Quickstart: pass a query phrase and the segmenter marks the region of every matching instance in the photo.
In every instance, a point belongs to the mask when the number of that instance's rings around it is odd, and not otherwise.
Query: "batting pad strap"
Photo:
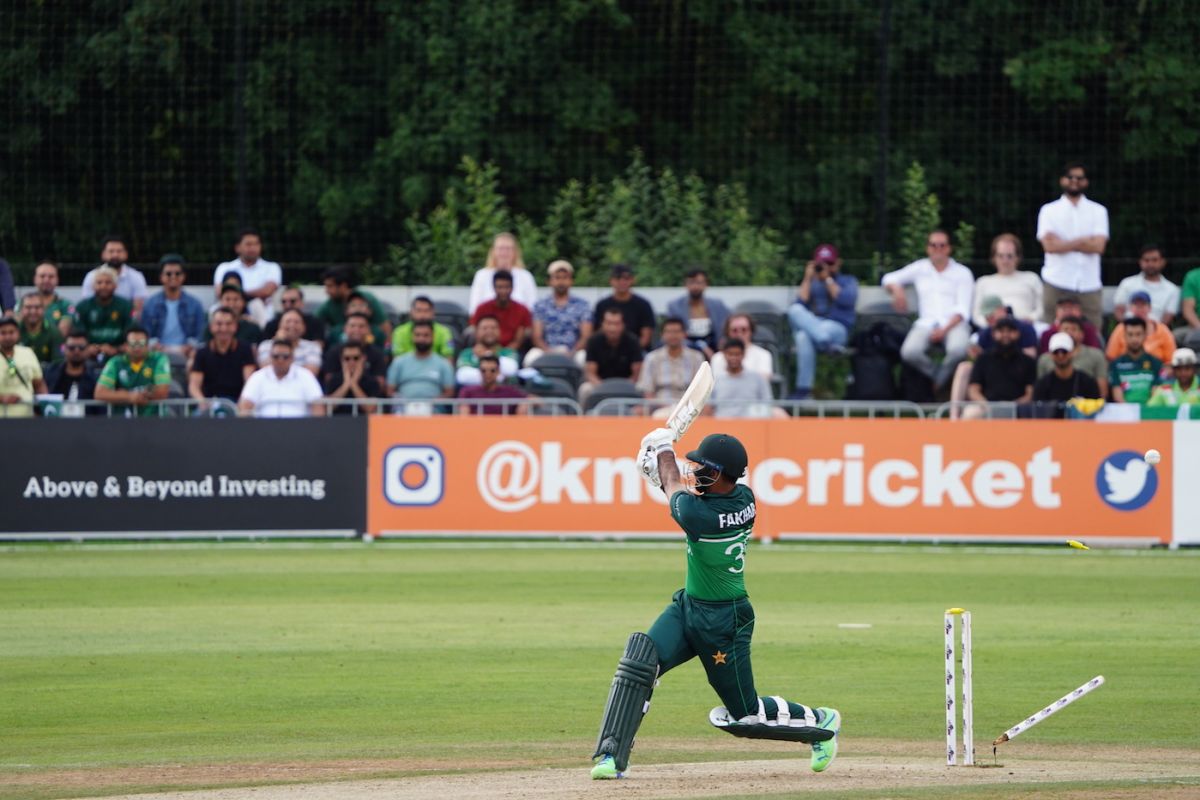
[[[791,719],[789,708],[787,701],[780,696],[771,696],[777,706],[777,711],[776,722],[780,725],[788,725]]]
[[[624,655],[620,658],[610,689],[593,758],[605,754],[613,756],[617,770],[622,772],[626,769],[637,729],[648,710],[659,667],[657,649],[648,635],[639,632],[631,635],[627,643]]]

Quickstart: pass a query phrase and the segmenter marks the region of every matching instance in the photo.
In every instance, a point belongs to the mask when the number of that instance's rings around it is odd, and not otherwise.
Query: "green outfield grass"
[[[684,578],[682,549],[633,545],[448,547],[422,544],[318,545],[295,547],[17,547],[0,554],[0,778],[29,769],[321,759],[456,756],[467,770],[473,762],[508,757],[531,766],[586,764],[613,669],[628,632],[646,629]],[[939,753],[943,737],[942,610],[950,605],[967,606],[974,614],[976,737],[981,743],[1098,673],[1108,684],[1023,736],[1021,742],[1117,744],[1131,740],[1145,746],[1195,748],[1200,648],[1195,619],[1200,602],[1200,559],[1191,553],[949,548],[796,547],[756,545],[748,560],[748,584],[758,617],[754,657],[760,691],[842,709],[849,737],[927,742]],[[714,698],[694,661],[666,676],[642,730],[641,759],[705,758],[705,746],[725,737],[706,723]],[[686,747],[656,752],[655,742],[669,739]],[[837,623],[870,623],[870,630],[839,630]]]

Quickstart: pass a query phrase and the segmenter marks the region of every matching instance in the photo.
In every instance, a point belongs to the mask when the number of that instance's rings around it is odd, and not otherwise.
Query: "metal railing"
[[[458,398],[436,398],[424,400],[415,400],[404,398],[323,398],[314,404],[322,407],[326,415],[341,413],[356,416],[376,413],[419,417],[438,415],[472,414],[495,415],[564,416],[580,416],[583,412],[578,402],[574,398],[529,396],[522,398],[472,399]]]
[[[844,418],[907,418],[924,419],[927,412],[918,404],[906,401],[798,400],[781,399],[768,402],[740,400],[723,401],[714,405],[714,416],[737,416],[767,418],[778,415],[772,409],[780,409],[791,417]],[[653,416],[654,412],[672,407],[673,403],[661,400],[640,398],[604,398],[586,413],[597,416]],[[748,412],[723,414],[722,409]]]
[[[25,418],[36,415],[45,418],[123,417],[238,417],[238,409],[233,401],[222,398],[199,400],[192,398],[175,398],[149,402],[142,406],[93,400],[69,400],[49,399],[42,397],[32,402],[24,401],[8,405],[0,405],[0,420],[6,417]],[[16,408],[22,411],[12,413]]]

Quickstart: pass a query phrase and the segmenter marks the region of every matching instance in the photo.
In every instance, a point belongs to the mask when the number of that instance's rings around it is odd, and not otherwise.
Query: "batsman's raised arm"
[[[658,462],[659,474],[663,490],[668,498],[672,497],[677,491],[685,490],[673,449],[668,448],[659,452],[657,456]]]

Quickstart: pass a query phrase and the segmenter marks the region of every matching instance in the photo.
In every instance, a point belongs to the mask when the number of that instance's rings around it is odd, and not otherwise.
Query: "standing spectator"
[[[320,345],[304,336],[306,332],[302,314],[295,310],[289,310],[280,315],[279,329],[275,340],[265,340],[258,345],[257,358],[259,366],[264,368],[272,365],[274,344],[284,339],[292,344],[292,364],[311,371],[314,376],[320,375],[322,360],[322,350]]]
[[[1130,296],[1129,310],[1132,316],[1144,320],[1147,331],[1145,341],[1145,350],[1164,363],[1169,361],[1176,348],[1175,338],[1167,326],[1153,318],[1151,298],[1148,293],[1138,290]],[[1124,321],[1111,332],[1105,353],[1111,362],[1127,350],[1125,331],[1126,326]]]
[[[473,277],[469,295],[468,310],[473,317],[479,305],[494,297],[493,275],[496,270],[503,269],[513,273],[513,299],[528,308],[532,308],[536,301],[537,289],[535,280],[523,261],[523,257],[517,238],[510,233],[500,233],[495,236],[486,259],[485,266],[479,269]]]
[[[58,328],[46,321],[42,297],[36,292],[31,292],[22,297],[20,315],[20,344],[33,350],[39,361],[45,364],[58,361],[64,357],[61,348],[64,338]]]
[[[395,358],[388,370],[387,381],[393,396],[407,400],[427,401],[439,398],[449,398],[454,396],[455,376],[449,361],[435,352],[435,329],[431,320],[418,320],[411,323],[410,333],[412,350]]]
[[[114,405],[127,406],[126,412],[131,413],[136,407],[138,416],[152,416],[159,412],[149,404],[167,399],[170,391],[171,377],[170,365],[166,354],[150,351],[149,335],[145,329],[134,325],[125,332],[125,352],[107,360],[101,373],[95,392],[95,399]]]
[[[965,358],[970,336],[968,323],[974,279],[970,270],[953,259],[949,234],[942,229],[931,231],[927,240],[927,256],[883,277],[882,283],[892,295],[894,308],[901,314],[908,311],[904,287],[911,284],[917,289],[918,318],[909,331],[901,347],[901,357],[904,362],[931,379],[935,393],[948,384],[959,362]],[[944,345],[945,355],[940,366],[934,364],[928,352],[933,345]]]
[[[501,374],[504,379],[514,377],[519,369],[516,352],[499,344],[500,327],[499,321],[493,316],[483,316],[476,321],[476,340],[473,346],[460,352],[456,364],[456,378],[460,386],[479,385],[482,379],[479,370],[480,359],[486,355],[494,355],[499,359]]]
[[[94,294],[77,305],[76,312],[78,326],[87,336],[93,348],[106,358],[114,356],[118,353],[125,337],[125,331],[132,324],[133,306],[126,298],[116,296],[118,273],[112,267],[105,266],[95,269],[91,274]]]
[[[1102,397],[1107,396],[1108,384],[1108,360],[1103,351],[1085,344],[1083,331],[1084,319],[1068,317],[1061,321],[1059,333],[1067,334],[1073,344],[1071,351],[1073,363],[1076,369],[1086,374],[1095,381],[1101,392]],[[1039,356],[1037,363],[1037,373],[1039,378],[1053,371],[1057,362],[1052,358],[1052,353],[1048,352]],[[1051,350],[1055,339],[1052,335],[1050,345]],[[1067,340],[1059,339],[1060,344]]]
[[[162,290],[148,299],[143,309],[142,324],[150,334],[152,346],[169,353],[189,356],[202,341],[206,326],[206,315],[202,304],[183,290],[186,279],[186,265],[182,256],[175,254],[166,254],[159,261]]]
[[[305,322],[306,334],[309,339],[325,345],[326,339],[325,325],[315,316],[306,311],[304,305],[304,294],[300,287],[293,285],[284,285],[280,292],[280,312],[271,319],[262,329],[262,338],[272,339],[278,331],[279,315],[286,311],[294,309],[301,313]]]
[[[87,273],[82,284],[81,300],[86,300],[93,297],[97,292],[94,282],[97,274],[106,267],[112,269],[116,276],[115,295],[131,303],[133,317],[138,317],[148,296],[148,288],[146,280],[141,272],[127,264],[128,254],[127,245],[123,237],[111,235],[102,240],[101,264]]]
[[[1124,322],[1124,330],[1126,351],[1111,362],[1109,369],[1109,375],[1112,397],[1115,402],[1146,403],[1155,387],[1161,382],[1162,361],[1147,353],[1144,348],[1147,332],[1146,320],[1136,317],[1131,317]]]
[[[991,328],[995,343],[993,349],[980,355],[973,365],[967,391],[968,400],[979,402],[1011,402],[1026,403],[1032,400],[1034,385],[1037,379],[1036,360],[1020,348],[1019,339],[1020,334],[1016,319],[1010,316],[997,320]]]
[[[1151,407],[1190,405],[1200,405],[1200,386],[1196,382],[1197,356],[1191,348],[1181,347],[1174,352],[1171,362],[1175,380],[1156,387],[1147,403]]]
[[[59,267],[54,261],[42,260],[36,266],[34,274],[34,285],[40,298],[42,299],[46,318],[48,323],[57,327],[64,337],[74,324],[74,306],[56,292],[59,284]]]
[[[45,394],[47,390],[40,364],[32,350],[19,344],[19,326],[14,318],[7,316],[0,318],[0,418],[33,417],[33,406],[35,394]]]
[[[584,368],[584,379],[579,388],[579,399],[582,404],[595,388],[604,380],[612,378],[628,379],[636,383],[639,378],[643,360],[642,350],[637,339],[625,329],[625,319],[620,308],[609,308],[603,315],[599,331],[589,338],[586,348],[586,360]]]
[[[68,331],[63,349],[65,359],[52,364],[45,371],[45,379],[48,393],[61,395],[68,402],[93,400],[95,391],[99,378],[99,372],[88,359],[89,345],[86,334],[79,330]]]
[[[411,302],[408,321],[396,327],[392,337],[392,355],[398,357],[414,351],[413,330],[416,324],[422,322],[429,322],[433,332],[432,349],[434,353],[450,361],[454,359],[454,334],[451,329],[435,320],[436,310],[433,300],[426,296],[416,296]]]
[[[373,341],[381,343],[390,339],[391,327],[386,310],[380,301],[370,292],[357,287],[357,282],[353,269],[349,267],[332,267],[325,270],[322,277],[327,298],[316,311],[316,317],[328,330],[328,338],[331,343],[337,341],[348,313],[351,297],[357,295],[369,305],[368,317],[372,324]]]
[[[263,329],[245,313],[246,303],[245,295],[240,285],[235,279],[226,283],[220,290],[218,308],[225,308],[230,310],[234,315],[237,321],[236,338],[256,347],[264,338]],[[206,340],[212,333],[211,326],[205,334]],[[278,328],[278,320],[273,321]]]
[[[247,228],[239,231],[234,241],[234,250],[238,258],[218,265],[214,274],[214,287],[223,287],[228,275],[236,274],[246,298],[248,312],[262,325],[274,316],[273,302],[274,294],[282,283],[282,269],[279,264],[261,258],[263,248],[261,236],[256,229]]]
[[[325,348],[321,371],[318,377],[327,388],[330,374],[343,369],[341,354],[345,346],[352,345],[359,349],[366,361],[365,366],[365,374],[374,379],[380,392],[385,388],[386,382],[387,359],[385,354],[379,347],[368,343],[371,334],[369,322],[366,316],[360,313],[353,313],[346,318],[343,324],[342,341]]]
[[[737,338],[726,338],[723,342],[721,354],[726,368],[718,375],[714,375],[714,385],[708,406],[709,412],[719,418],[751,418],[772,417],[783,418],[788,416],[784,410],[770,405],[773,399],[769,383],[765,375],[747,370],[744,366],[745,341]]]
[[[1163,276],[1167,262],[1160,246],[1152,244],[1142,246],[1139,255],[1139,272],[1120,281],[1114,296],[1113,316],[1121,321],[1127,317],[1127,305],[1135,292],[1143,292],[1151,299],[1151,317],[1169,327],[1177,313],[1180,302],[1180,288]]]
[[[500,361],[495,355],[483,355],[479,359],[480,384],[463,386],[458,395],[460,399],[483,401],[489,400],[520,399],[527,397],[525,392],[514,386],[507,385],[500,382]],[[458,414],[513,415],[525,415],[525,409],[523,405],[507,403],[493,403],[478,402],[459,405]]]
[[[337,347],[339,367],[327,375],[325,381],[325,396],[332,400],[368,400],[385,396],[383,386],[377,378],[369,373],[366,361],[365,345],[352,341],[347,341]],[[376,411],[376,403],[335,404],[330,412],[334,415],[370,414]]]
[[[512,299],[513,289],[513,274],[506,269],[498,269],[493,272],[494,297],[478,305],[471,319],[472,326],[479,319],[485,316],[495,317],[500,325],[500,334],[499,341],[501,346],[517,351],[523,347],[533,325],[532,317],[528,307]]]
[[[11,267],[5,259],[0,258],[0,316],[9,316],[15,311],[16,305],[15,287]]]
[[[982,300],[986,297],[997,297],[1016,319],[1031,323],[1042,322],[1044,312],[1043,283],[1036,273],[1018,270],[1023,253],[1020,239],[1012,233],[1001,233],[992,240],[990,254],[995,273],[978,278],[975,283],[972,321],[978,328],[986,328],[988,324],[984,319],[987,312],[982,309]]]
[[[1043,354],[1048,352],[1049,339],[1060,330],[1061,321],[1068,318],[1074,318],[1081,324],[1083,333],[1082,343],[1088,346],[1103,350],[1104,343],[1100,336],[1097,328],[1090,322],[1082,317],[1081,305],[1079,299],[1072,295],[1061,294],[1056,302],[1054,321],[1047,330],[1040,335],[1038,346],[1038,353]]]
[[[711,359],[718,346],[718,336],[730,314],[722,300],[704,295],[710,283],[707,273],[704,269],[694,268],[685,273],[685,282],[686,294],[673,300],[668,304],[667,315],[685,321],[688,345],[702,351],[706,359]]]
[[[583,353],[586,344],[594,329],[591,307],[587,301],[571,293],[573,282],[574,268],[567,260],[556,260],[548,266],[549,285],[552,290],[551,295],[537,301],[532,309],[533,327],[531,340],[533,347],[526,356],[525,363],[528,367],[540,356],[549,352],[565,353],[574,356]]]
[[[1011,314],[1011,309],[1005,306],[999,297],[994,295],[985,298],[979,307],[984,316],[983,321],[987,327],[980,331],[974,339],[974,343],[968,348],[968,354],[975,359],[981,352],[991,352],[995,345],[994,327],[997,322],[1003,320],[1011,320],[1018,328],[1018,347],[1031,358],[1036,359],[1038,339],[1035,327],[1028,322],[1017,318]]]
[[[290,339],[278,339],[270,342],[269,365],[254,372],[247,380],[238,403],[240,413],[245,416],[276,418],[290,417],[324,416],[323,393],[314,373],[294,363],[294,345]]]
[[[1090,375],[1076,368],[1073,362],[1073,352],[1076,345],[1071,336],[1063,331],[1052,336],[1049,346],[1049,354],[1053,364],[1053,369],[1040,377],[1034,386],[1033,399],[1037,404],[1054,404],[1048,408],[1043,407],[1043,417],[1046,410],[1050,411],[1049,415],[1059,418],[1064,417],[1065,402],[1077,397],[1096,399],[1104,397],[1097,383]]]
[[[254,347],[249,343],[236,337],[238,326],[238,317],[230,308],[221,307],[212,313],[209,325],[211,336],[207,344],[197,349],[190,364],[188,392],[190,397],[199,400],[221,398],[236,403],[246,382],[256,368]]]
[[[661,336],[662,345],[646,354],[637,381],[637,387],[647,399],[660,401],[672,405],[678,401],[705,360],[700,350],[685,346],[687,341],[687,332],[684,320],[671,316],[662,323]]]
[[[1083,195],[1089,181],[1083,164],[1075,162],[1066,165],[1059,183],[1064,192],[1060,198],[1041,206],[1037,221],[1037,237],[1044,250],[1044,262],[1041,275],[1045,285],[1043,304],[1045,318],[1053,315],[1060,293],[1066,292],[1079,296],[1084,317],[1099,329],[1102,323],[1101,256],[1104,252],[1109,238],[1109,220],[1107,208]]]
[[[816,373],[816,353],[843,349],[856,318],[855,309],[858,292],[858,280],[840,272],[842,261],[836,247],[831,244],[822,244],[815,249],[812,259],[807,262],[804,274],[797,290],[797,299],[788,310],[788,319],[793,332],[797,362],[796,384],[791,399],[805,399],[811,396]]]
[[[610,283],[613,293],[599,301],[594,309],[593,322],[597,328],[601,327],[605,313],[611,309],[618,310],[622,315],[624,322],[624,330],[634,336],[642,350],[647,350],[650,346],[656,324],[654,311],[650,303],[642,297],[632,292],[635,281],[633,270],[626,264],[616,264],[611,268]]]
[[[749,315],[736,313],[727,318],[722,340],[739,339],[744,343],[744,352],[742,363],[743,369],[763,375],[770,382],[775,376],[774,358],[771,352],[752,342],[756,329],[756,323]],[[723,374],[727,368],[723,347],[722,351],[714,354],[711,365],[715,377]]]
[[[1193,337],[1200,337],[1200,310],[1197,305],[1200,301],[1200,268],[1194,268],[1186,273],[1182,286],[1180,310],[1184,325],[1174,331],[1178,343],[1182,344]]]

